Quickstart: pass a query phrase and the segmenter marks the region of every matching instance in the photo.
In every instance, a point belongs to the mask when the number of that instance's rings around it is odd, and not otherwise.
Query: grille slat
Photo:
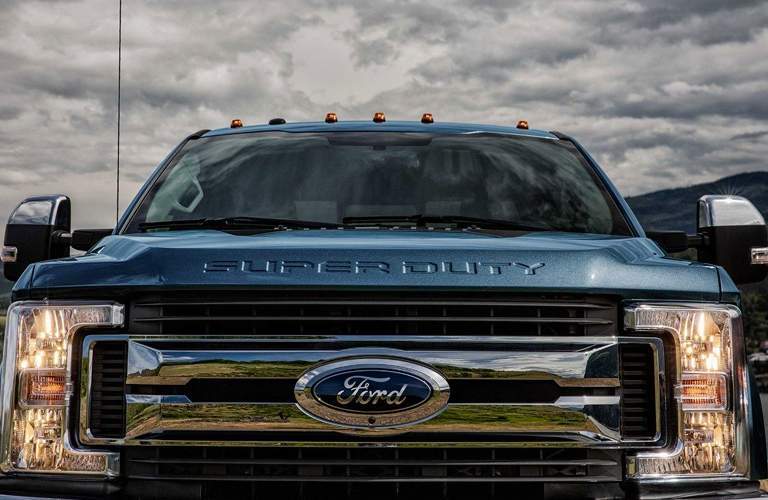
[[[433,482],[437,483],[466,482],[522,482],[526,483],[535,482],[566,482],[570,483],[581,482],[599,483],[617,481],[614,476],[591,475],[584,479],[580,479],[581,476],[553,477],[524,476],[518,477],[499,477],[495,476],[481,477],[425,477],[411,478],[400,476],[382,476],[366,477],[344,476],[335,477],[318,475],[312,478],[296,476],[247,476],[241,477],[236,480],[219,476],[202,478],[196,475],[190,476],[174,476],[170,478],[164,477],[160,478],[149,475],[133,475],[130,479],[145,480],[165,480],[199,482],[203,481],[210,482],[254,482],[258,483],[273,482],[335,482],[352,483],[356,482],[367,483],[383,482],[388,483],[394,482],[401,483],[424,483]]]
[[[104,341],[95,344],[92,355],[92,372],[89,411],[89,424],[92,435],[96,437],[111,438],[118,438],[124,436],[125,422],[125,387],[127,356],[127,343],[119,341]]]
[[[444,460],[440,462],[440,466],[537,466],[541,467],[550,466],[615,466],[619,464],[615,461],[611,460],[582,459],[582,460],[489,460],[485,461],[475,460]],[[172,459],[146,458],[148,459],[131,459],[135,463],[158,464],[213,464],[236,465],[296,465],[296,461],[276,459],[189,459],[180,458]],[[434,461],[398,460],[355,460],[351,459],[341,460],[325,460],[302,460],[300,465],[314,465],[333,466],[337,465],[350,466],[427,466],[435,465]]]
[[[579,325],[611,325],[612,321],[575,318],[532,318],[476,317],[437,317],[433,318],[427,317],[378,317],[374,316],[362,317],[336,317],[302,316],[302,320],[308,322],[376,322],[381,321],[398,322],[486,322],[501,323],[505,322],[516,323],[559,323]],[[295,317],[271,316],[248,317],[244,316],[220,316],[216,317],[204,316],[185,316],[183,317],[144,318],[134,318],[135,322],[177,321],[297,321]]]
[[[512,302],[508,301],[486,301],[469,299],[455,303],[465,305],[496,307],[528,307],[555,306],[566,308],[589,309],[611,309],[611,306],[590,303],[568,302],[522,301],[516,300]],[[312,300],[300,301],[287,299],[283,300],[240,301],[236,300],[227,301],[226,305],[232,306],[281,305],[314,306],[319,305],[339,305],[339,300]],[[374,301],[344,300],[344,304],[350,306],[390,305],[399,306],[403,305],[412,306],[438,306],[441,302],[429,301],[410,300],[404,301],[378,300]],[[148,307],[154,307],[174,305],[174,302],[161,302],[141,301],[140,305]],[[211,302],[203,302],[192,300],[184,300],[183,305],[198,307],[211,305]]]

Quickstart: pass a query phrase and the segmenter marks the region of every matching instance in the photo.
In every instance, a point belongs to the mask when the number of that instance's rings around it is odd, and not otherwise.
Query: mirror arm
[[[52,243],[70,246],[72,241],[72,234],[69,232],[61,230],[57,230],[51,233],[51,239]]]
[[[710,243],[710,237],[704,234],[699,233],[694,235],[688,235],[687,238],[689,248],[694,248],[698,249],[707,247]]]
[[[113,228],[106,228],[104,229],[82,229],[73,231],[70,237],[70,244],[75,250],[88,251],[102,239],[107,236],[111,235],[113,232]]]

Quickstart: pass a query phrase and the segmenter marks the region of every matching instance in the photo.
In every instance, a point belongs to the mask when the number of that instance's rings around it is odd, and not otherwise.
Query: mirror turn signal
[[[751,250],[751,264],[756,265],[768,265],[768,247],[752,247]]]
[[[4,263],[15,263],[18,255],[18,251],[17,247],[11,246],[3,246],[0,252],[0,261]]]

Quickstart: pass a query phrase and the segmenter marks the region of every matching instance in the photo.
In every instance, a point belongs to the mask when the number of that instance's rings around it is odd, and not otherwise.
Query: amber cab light
[[[231,121],[230,128],[239,128],[243,127],[243,123],[241,119],[234,119]]]
[[[529,129],[529,125],[527,120],[519,120],[517,123],[516,128],[521,129],[527,130]]]
[[[325,122],[328,123],[336,123],[338,122],[338,118],[336,113],[330,112],[326,114],[325,118]]]
[[[434,123],[434,119],[432,114],[430,113],[424,113],[421,118],[421,123],[427,124],[431,124]]]
[[[385,113],[381,112],[375,112],[373,118],[373,122],[378,123],[382,123],[386,121]]]

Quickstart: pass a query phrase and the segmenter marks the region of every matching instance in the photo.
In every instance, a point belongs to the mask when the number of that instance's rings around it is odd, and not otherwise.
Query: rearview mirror
[[[698,248],[699,261],[720,265],[725,268],[735,283],[740,284],[762,281],[768,274],[768,257],[768,233],[763,216],[749,200],[740,196],[724,195],[708,195],[700,198],[698,204],[698,232],[704,241]]]
[[[68,197],[61,195],[50,195],[26,198],[11,214],[6,227],[4,244],[1,255],[5,278],[15,282],[22,274],[29,264],[50,259],[66,257],[70,254],[68,237],[71,229],[71,203]]]

